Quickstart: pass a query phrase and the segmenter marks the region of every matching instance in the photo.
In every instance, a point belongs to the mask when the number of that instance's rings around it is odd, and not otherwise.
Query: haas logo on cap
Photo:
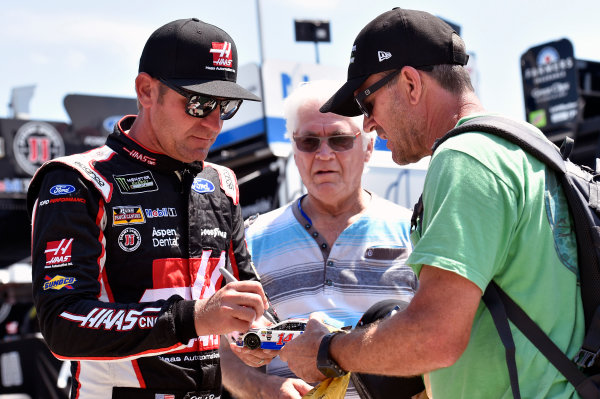
[[[212,47],[210,51],[213,55],[213,66],[232,67],[232,44],[229,42],[225,42],[221,43],[217,42],[212,42]]]

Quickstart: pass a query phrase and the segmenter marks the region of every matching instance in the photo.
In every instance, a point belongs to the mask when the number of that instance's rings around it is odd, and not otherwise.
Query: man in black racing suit
[[[218,398],[222,392],[218,350],[220,334],[246,330],[268,305],[246,249],[236,180],[232,170],[203,161],[222,126],[222,120],[232,117],[243,99],[260,99],[236,84],[237,56],[234,41],[221,29],[195,19],[174,21],[158,29],[149,39],[142,55],[136,85],[140,113],[120,120],[104,146],[88,152],[55,159],[42,166],[31,181],[27,203],[33,219],[32,246],[33,294],[43,335],[55,357],[72,361],[72,398]],[[219,270],[223,265],[242,281],[226,284]],[[256,354],[251,362],[239,355],[247,364],[256,365]]]

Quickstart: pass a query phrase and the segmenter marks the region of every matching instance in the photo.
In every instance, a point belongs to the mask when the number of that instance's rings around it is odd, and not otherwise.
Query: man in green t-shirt
[[[315,320],[310,322],[305,333],[282,349],[281,356],[295,373],[308,381],[322,380],[330,368],[340,374],[346,371],[402,376],[430,373],[432,398],[512,398],[504,349],[490,315],[480,298],[492,279],[533,318],[567,356],[573,357],[583,341],[584,323],[578,278],[576,243],[564,193],[550,171],[541,163],[515,145],[490,134],[473,131],[446,140],[432,157],[423,192],[423,222],[413,234],[414,250],[407,261],[419,276],[419,289],[407,309],[374,326],[346,334],[330,335],[324,326]],[[360,32],[353,45],[347,81],[320,110],[348,116],[364,114],[364,131],[375,131],[385,139],[396,163],[407,164],[430,155],[433,142],[455,126],[486,113],[474,92],[465,65],[468,59],[463,41],[448,24],[428,13],[396,8],[377,17]],[[574,388],[513,325],[520,390],[523,398],[577,398]]]

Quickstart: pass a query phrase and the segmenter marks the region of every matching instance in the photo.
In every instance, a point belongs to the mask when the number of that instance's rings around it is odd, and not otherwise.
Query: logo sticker
[[[121,249],[126,252],[132,252],[136,250],[140,246],[141,242],[141,236],[139,232],[134,228],[125,228],[120,234],[118,238],[118,243]]]
[[[46,263],[45,268],[55,268],[68,266],[72,266],[71,257],[71,253],[73,238],[68,239],[63,239],[59,241],[53,241],[47,242],[45,253],[46,257]]]
[[[164,207],[166,208],[148,209],[144,209],[145,213],[148,218],[167,217],[175,217],[177,216],[176,209],[174,208],[168,208]]]
[[[156,247],[177,247],[179,244],[179,235],[175,229],[161,229],[153,228],[152,236],[153,246]]]
[[[145,223],[145,219],[144,214],[141,206],[117,206],[113,208],[113,225],[140,224]]]
[[[381,62],[392,57],[392,55],[390,52],[382,51],[378,51],[378,56],[379,62]]]
[[[232,44],[228,42],[218,43],[220,42],[212,42],[212,47],[210,51],[213,55],[213,66],[218,67],[226,67],[231,68],[233,64],[232,57]]]
[[[214,184],[210,181],[205,179],[196,177],[193,182],[192,187],[191,185],[192,190],[193,190],[199,193],[203,193],[214,192],[215,188]]]
[[[59,195],[64,195],[72,193],[76,191],[75,187],[71,185],[65,184],[60,184],[53,186],[50,190],[50,194],[58,196]]]
[[[55,198],[43,200],[39,202],[39,207],[50,204],[65,203],[77,203],[86,204],[86,199],[77,197],[63,197],[61,198]]]
[[[44,290],[52,289],[57,290],[61,290],[62,288],[73,289],[73,285],[76,281],[76,279],[72,277],[66,277],[58,275],[52,278],[46,275],[45,278],[46,281],[43,286]]]
[[[151,172],[148,171],[138,173],[122,175],[113,175],[119,189],[122,194],[132,194],[156,191],[158,190],[158,186],[155,181]]]
[[[201,236],[208,236],[215,237],[220,236],[218,237],[227,238],[227,234],[219,229],[220,228],[216,227],[211,229],[206,229],[206,228],[201,230]]]
[[[83,315],[66,312],[61,312],[60,317],[70,321],[78,323],[80,327],[84,328],[120,331],[129,331],[135,328],[146,329],[151,328],[156,324],[157,317],[154,313],[160,312],[161,307],[151,307],[140,310],[132,309],[127,310],[123,309],[94,308],[87,314]]]
[[[156,165],[156,159],[143,154],[142,154],[136,150],[131,150],[125,147],[122,148],[133,158],[142,162],[146,163],[150,165]]]
[[[542,48],[538,54],[537,59],[537,65],[546,65],[554,63],[559,61],[560,57],[558,51],[554,48],[550,46]]]
[[[61,135],[52,125],[44,122],[28,122],[21,126],[17,131],[14,137],[13,144],[13,150],[16,162],[21,169],[32,176],[38,168],[45,162],[57,157],[63,156],[65,152],[64,142]]]

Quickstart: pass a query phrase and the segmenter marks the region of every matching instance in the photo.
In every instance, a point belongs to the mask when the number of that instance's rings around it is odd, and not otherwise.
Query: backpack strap
[[[515,357],[516,349],[508,321],[506,310],[497,290],[495,288],[496,284],[492,281],[487,287],[482,299],[490,312],[495,325],[505,349],[505,353],[511,387],[514,399],[521,399],[518,379],[518,375]]]
[[[529,341],[533,343],[536,347],[567,379],[573,385],[580,396],[585,399],[600,398],[600,389],[594,382],[594,377],[588,378],[554,343],[541,329],[495,282],[491,281],[485,291],[483,299],[492,316],[506,351],[506,355],[511,385],[515,399],[521,398],[519,392],[515,392],[515,386],[518,391],[517,370],[514,355],[514,344],[509,327],[507,330],[509,319],[520,330]]]
[[[582,346],[580,350],[573,360],[579,367],[586,368],[593,367],[598,360],[600,353],[600,307],[598,307],[595,312],[588,329]]]
[[[565,163],[559,149],[544,136],[539,134],[531,125],[525,123],[499,116],[488,115],[475,118],[467,121],[455,128],[449,131],[435,142],[432,148],[432,153],[446,140],[457,135],[467,132],[483,132],[493,134],[515,144],[547,165],[552,169],[560,173],[565,173],[566,169]]]

